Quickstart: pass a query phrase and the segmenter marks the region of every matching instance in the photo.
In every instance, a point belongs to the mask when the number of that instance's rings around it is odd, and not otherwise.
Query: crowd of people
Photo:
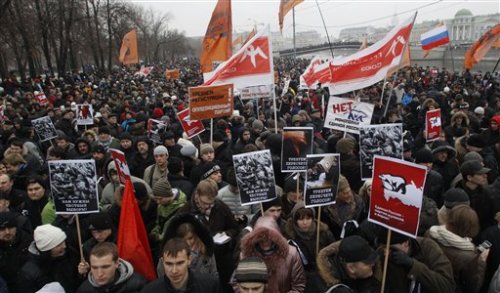
[[[213,119],[213,134],[208,120],[203,122],[207,130],[195,137],[187,137],[176,114],[189,107],[188,88],[203,83],[197,59],[184,59],[173,64],[158,66],[147,76],[134,75],[134,70],[123,68],[111,73],[85,71],[56,77],[50,75],[28,78],[11,77],[0,82],[0,158],[0,292],[242,292],[381,292],[385,246],[390,246],[384,292],[500,292],[500,188],[500,77],[498,72],[486,73],[413,66],[401,69],[388,80],[343,96],[375,104],[371,124],[403,123],[403,158],[428,169],[417,239],[394,232],[388,237],[387,229],[367,221],[372,181],[361,179],[359,136],[323,127],[329,97],[328,88],[304,89],[298,81],[310,60],[278,57],[274,65],[280,76],[276,83],[276,109],[271,99],[242,100],[236,92],[232,117]],[[314,128],[313,153],[340,153],[340,173],[336,203],[323,207],[319,222],[317,208],[305,208],[303,195],[304,179],[281,171],[282,129],[287,126],[309,126]],[[98,180],[99,213],[79,215],[83,256],[80,256],[75,215],[57,213],[50,189],[48,161],[91,158],[95,163]],[[116,166],[110,155],[110,148],[121,150],[125,155],[138,204],[156,267],[157,280],[147,280],[135,270],[132,264],[118,255],[117,238],[124,188],[120,183]],[[277,198],[259,205],[241,205],[238,184],[248,178],[236,178],[232,155],[266,149],[271,151]],[[425,113],[440,108],[443,131],[437,140],[428,143],[425,138]],[[48,115],[58,132],[54,140],[41,142],[30,121]],[[76,104],[92,104],[94,125],[76,125]],[[150,117],[165,124],[153,141],[146,131]],[[180,68],[181,76],[178,80],[167,79],[162,75],[166,68]],[[43,90],[48,103],[42,103],[34,96]],[[290,82],[287,91],[283,92],[286,79]],[[258,174],[248,174],[252,181]]]

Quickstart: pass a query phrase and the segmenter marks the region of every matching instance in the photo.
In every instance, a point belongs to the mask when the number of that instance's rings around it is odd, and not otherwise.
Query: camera
[[[487,240],[484,241],[484,242],[479,245],[478,244],[477,251],[478,249],[479,253],[481,253],[488,249],[492,246],[492,243]]]

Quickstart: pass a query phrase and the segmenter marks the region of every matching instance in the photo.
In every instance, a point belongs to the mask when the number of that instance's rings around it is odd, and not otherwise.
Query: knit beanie
[[[207,143],[203,144],[201,144],[200,147],[200,155],[202,155],[206,154],[210,152],[214,152],[214,149],[212,145]]]
[[[237,267],[235,271],[235,280],[238,282],[248,282],[267,283],[268,279],[268,270],[266,265],[263,260],[257,257],[252,256],[241,260]]]
[[[190,144],[187,144],[182,147],[180,151],[181,155],[186,157],[190,157],[190,158],[195,156],[196,154],[196,147]]]
[[[214,163],[210,162],[204,164],[202,168],[201,167],[202,173],[201,180],[209,178],[213,173],[217,171],[221,171],[221,170],[220,166]]]
[[[172,197],[173,195],[172,189],[170,184],[166,178],[161,178],[154,184],[153,189],[153,195],[156,197]]]
[[[270,208],[273,207],[281,207],[282,205],[281,199],[280,197],[276,197],[270,201],[262,202],[262,207],[264,211],[264,212]]]
[[[264,127],[263,123],[261,122],[263,121],[257,120],[256,120],[252,122],[252,129],[263,129]]]
[[[351,138],[347,138],[347,137],[339,140],[336,145],[336,151],[341,154],[345,154],[350,152],[354,150],[355,145],[355,141]]]
[[[65,233],[59,228],[50,224],[46,224],[37,227],[34,231],[34,238],[35,244],[39,251],[43,252],[48,251],[56,247],[64,241],[65,241],[67,237]]]
[[[415,154],[415,163],[419,164],[420,163],[432,163],[433,161],[433,156],[431,150],[428,149],[424,147],[424,148],[419,149]]]
[[[470,202],[469,198],[467,194],[464,190],[457,188],[452,188],[448,190],[443,194],[444,204],[444,206],[449,209],[450,209],[458,205],[464,204],[470,206]]]
[[[133,182],[133,185],[136,199],[139,200],[144,200],[148,198],[149,197],[145,184],[141,182]]]
[[[160,145],[156,147],[155,148],[153,153],[156,157],[158,155],[162,155],[164,154],[168,155],[169,153],[168,154],[168,150],[165,146],[161,145]]]

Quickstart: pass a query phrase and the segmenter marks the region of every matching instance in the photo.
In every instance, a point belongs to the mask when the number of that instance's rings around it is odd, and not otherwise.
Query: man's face
[[[168,138],[170,139],[165,139],[164,141],[164,145],[167,147],[171,147],[175,146],[176,142],[175,143],[175,138]]]
[[[174,288],[179,289],[186,281],[188,277],[188,269],[191,262],[191,257],[187,255],[187,251],[183,250],[178,252],[176,256],[173,256],[169,254],[163,254],[163,264],[166,276],[167,276],[171,283]]]
[[[97,161],[100,161],[104,159],[105,158],[105,154],[104,154],[100,152],[93,152],[92,154],[92,158]]]
[[[105,241],[112,233],[112,229],[106,229],[100,230],[95,229],[91,230],[92,237],[98,242],[100,243]]]
[[[113,125],[117,124],[117,117],[115,116],[111,117],[109,117],[108,120],[109,123]]]
[[[484,186],[488,184],[487,178],[487,174],[476,174],[472,175],[469,175],[467,176],[469,181],[475,184],[480,186]]]
[[[97,136],[99,136],[99,140],[102,141],[108,141],[110,138],[110,134],[106,133],[102,133],[102,132]]]
[[[264,212],[264,216],[268,216],[272,217],[276,220],[278,220],[281,216],[282,211],[282,207],[280,206],[272,206]]]
[[[42,198],[44,196],[45,192],[44,188],[38,183],[32,183],[27,186],[27,193],[28,197],[32,200],[38,200]]]
[[[348,268],[355,279],[365,279],[371,277],[373,274],[373,264],[367,264],[363,262],[357,262],[355,263],[351,263],[347,264]]]
[[[83,154],[84,154],[88,153],[89,149],[88,145],[84,142],[80,142],[78,145],[78,151]]]
[[[0,175],[0,191],[8,193],[11,191],[13,184],[13,182],[8,176],[4,175]]]
[[[112,254],[109,254],[104,256],[100,257],[93,255],[90,256],[90,264],[91,272],[94,278],[95,283],[100,287],[107,285],[113,282],[115,278],[116,271],[119,265],[119,260],[114,261]]]
[[[147,154],[147,153],[149,149],[149,147],[147,143],[142,141],[141,141],[137,143],[137,148],[139,153],[143,155]]]
[[[60,257],[64,255],[66,250],[66,244],[64,240],[63,242],[58,245],[51,250],[50,253],[53,258]]]
[[[7,212],[10,205],[10,201],[7,199],[0,199],[0,213],[3,212]]]
[[[168,155],[166,154],[160,154],[158,155],[154,155],[154,157],[155,161],[158,166],[166,166],[168,159]]]
[[[16,231],[17,231],[16,227],[7,227],[5,228],[0,228],[0,241],[5,242],[13,242],[16,236]]]
[[[20,164],[18,165],[5,164],[6,169],[8,174],[11,175],[12,175],[16,174],[19,168]]]
[[[201,156],[202,160],[205,162],[212,162],[214,159],[214,152],[208,152],[202,155]]]
[[[246,131],[245,131],[242,136],[243,141],[247,142],[248,141],[250,140],[250,132]]]
[[[120,142],[121,147],[124,149],[130,149],[132,146],[132,141],[128,139],[122,139]]]
[[[338,191],[337,198],[337,200],[340,200],[341,202],[350,203],[353,197],[352,192],[352,191],[349,187]]]
[[[301,191],[297,192],[299,193],[295,192],[287,192],[287,196],[288,200],[294,203],[296,203],[302,200],[303,198],[303,192]]]
[[[204,213],[209,210],[214,206],[215,199],[211,199],[210,197],[202,195],[198,195],[197,198],[197,203],[199,210],[203,213]]]
[[[442,162],[446,162],[446,161],[448,158],[448,153],[446,151],[442,151],[437,153],[437,159]]]
[[[64,149],[67,147],[68,143],[65,139],[57,139],[55,140],[56,142],[57,147]]]
[[[240,282],[242,283],[238,283],[239,291],[243,293],[264,293],[265,288],[265,284],[264,283],[252,282]]]
[[[14,145],[12,145],[9,147],[11,152],[13,153],[22,154],[22,149],[23,151],[22,147]]]
[[[208,177],[218,183],[221,183],[222,181],[222,176],[220,171],[216,171],[214,172]]]

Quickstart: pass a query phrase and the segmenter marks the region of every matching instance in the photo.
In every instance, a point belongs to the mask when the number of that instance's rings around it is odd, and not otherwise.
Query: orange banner
[[[495,26],[488,31],[477,41],[469,48],[465,55],[464,62],[464,66],[466,69],[470,69],[484,57],[488,52],[492,46],[496,46],[500,39],[500,23]]]
[[[120,50],[119,61],[124,65],[131,64],[135,64],[139,63],[139,59],[137,41],[137,30],[133,29],[124,36],[122,41],[122,45]]]
[[[191,87],[188,89],[189,93],[189,98],[190,120],[200,120],[221,117],[231,116],[234,108],[233,89],[233,84],[226,84],[224,85],[197,87]]]
[[[390,69],[389,70],[386,76],[388,77],[392,76],[392,74],[396,73],[398,70],[411,65],[411,58],[409,46],[407,46],[406,45],[405,50],[402,56],[402,59],[399,66],[396,66]]]
[[[280,4],[279,15],[279,22],[280,30],[281,32],[283,28],[283,24],[285,15],[297,5],[303,2],[303,0],[281,0]]]
[[[180,79],[180,70],[178,69],[168,70],[168,69],[165,71],[165,75],[166,79],[174,79],[176,80]]]
[[[231,0],[219,0],[214,10],[204,38],[202,44],[202,51],[200,57],[201,70],[203,73],[213,71],[213,63],[220,63],[228,59],[232,54],[232,23]]]

